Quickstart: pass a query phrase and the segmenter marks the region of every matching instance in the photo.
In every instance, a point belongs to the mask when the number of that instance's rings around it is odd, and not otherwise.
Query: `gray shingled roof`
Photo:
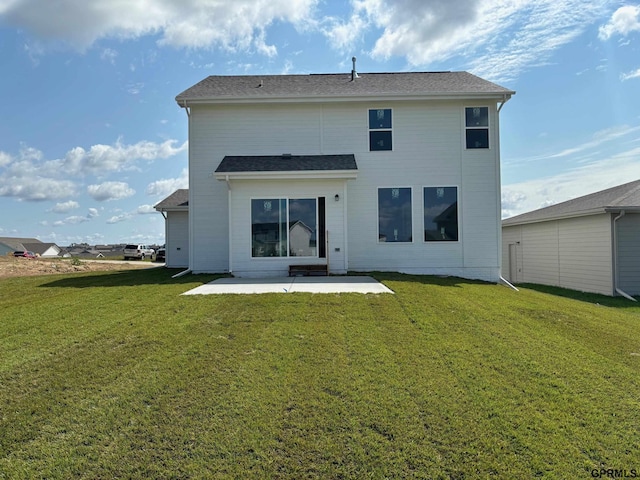
[[[188,189],[179,189],[173,193],[157,204],[156,204],[154,208],[159,211],[164,210],[180,209],[184,209],[188,207],[188,200],[189,196],[188,193]]]
[[[632,182],[573,199],[554,205],[533,211],[509,218],[503,221],[501,225],[505,226],[551,220],[561,218],[614,211],[629,210],[640,211],[640,179]]]
[[[283,172],[306,171],[334,171],[357,170],[355,158],[354,154],[347,154],[345,155],[290,155],[268,156],[225,156],[215,172],[219,173],[258,172]]]
[[[515,92],[483,79],[467,72],[407,72],[403,73],[364,73],[352,82],[350,74],[273,75],[231,76],[210,76],[178,95],[175,100],[182,106],[190,102],[225,101],[254,99],[255,100],[266,100],[282,98],[360,97],[407,96],[488,96],[500,98],[514,94]]]
[[[42,243],[41,241],[35,238],[29,238],[7,237],[0,237],[0,243],[5,245],[14,250],[25,250],[24,243],[32,244],[37,243]]]
[[[35,253],[41,255],[45,253],[49,248],[54,246],[60,249],[55,243],[49,243],[35,242],[33,243],[23,243],[24,249]]]

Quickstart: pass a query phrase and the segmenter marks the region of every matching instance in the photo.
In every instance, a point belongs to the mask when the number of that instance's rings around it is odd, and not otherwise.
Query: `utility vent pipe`
[[[351,75],[351,81],[355,81],[355,79],[359,78],[359,77],[356,70],[356,56],[352,57],[352,63],[353,65]]]

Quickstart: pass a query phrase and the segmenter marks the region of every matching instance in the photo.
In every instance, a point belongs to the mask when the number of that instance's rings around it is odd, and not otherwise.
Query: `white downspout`
[[[191,181],[190,179],[192,170],[191,165],[191,110],[187,103],[186,99],[182,105],[188,118],[188,142],[189,146],[188,151],[189,191],[188,189],[189,194],[188,228],[188,239],[189,249],[188,270],[177,275],[182,275],[191,272],[194,264],[193,258],[194,252],[194,244],[193,240],[194,236],[193,231],[193,208],[194,204],[193,199],[193,189],[191,188]]]
[[[192,240],[193,236],[192,227],[192,215],[189,210],[189,221],[188,225],[189,235],[189,267],[185,270],[174,275],[170,278],[178,278],[184,275],[188,274],[192,272],[192,264],[193,249]],[[191,153],[190,147],[191,143],[190,141],[191,129],[190,120],[191,112],[188,106],[186,101],[184,101],[184,105],[180,106],[184,108],[188,118],[188,133],[189,151],[188,155],[189,159],[188,162],[190,167],[191,163],[190,159]],[[189,187],[189,204],[190,208],[193,204],[192,199],[192,191]],[[188,171],[191,172],[191,167]],[[166,234],[165,236],[165,242],[166,240]]]
[[[502,275],[502,244],[501,195],[501,163],[500,140],[500,113],[502,108],[510,99],[512,95],[503,94],[503,100],[497,110],[496,117],[496,149],[498,160],[496,163],[496,177],[499,189],[497,208],[498,227],[497,238],[497,255],[499,271],[499,284],[500,282],[516,291],[520,291],[516,287],[505,279]]]
[[[229,175],[226,175],[225,178],[228,190],[228,239],[229,245],[228,252],[229,250],[228,267],[228,274],[232,276],[233,268],[233,254],[232,231],[232,193]]]
[[[625,215],[625,211],[621,210],[618,216],[614,218],[613,238],[614,246],[613,253],[614,251],[614,258],[613,260],[615,272],[614,277],[614,288],[615,292],[624,297],[632,301],[636,302],[638,301],[618,287],[619,283],[618,255],[617,228],[617,221]]]

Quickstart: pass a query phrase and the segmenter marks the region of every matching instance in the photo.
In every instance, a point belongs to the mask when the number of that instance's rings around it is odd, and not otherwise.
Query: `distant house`
[[[56,258],[61,256],[62,249],[54,243],[48,243],[38,242],[36,243],[23,243],[25,250],[33,251],[35,253],[44,258]]]
[[[510,218],[502,221],[502,252],[503,276],[513,283],[537,283],[608,295],[640,295],[640,180],[628,183]]]
[[[0,255],[4,255],[18,251],[31,251],[42,257],[48,257],[52,258],[61,256],[62,249],[54,243],[44,243],[35,238],[0,237]]]
[[[515,92],[465,72],[356,73],[355,64],[351,74],[209,76],[175,98],[189,117],[189,190],[179,190],[155,206],[166,218],[167,265],[189,267],[194,273],[227,272],[243,277],[287,275],[291,266],[323,265],[329,273],[343,274],[349,271],[395,271],[408,273],[453,275],[496,282],[500,279],[500,182],[499,111]]]

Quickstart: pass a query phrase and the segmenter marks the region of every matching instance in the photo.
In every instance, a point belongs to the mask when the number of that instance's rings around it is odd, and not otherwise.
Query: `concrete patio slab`
[[[185,295],[232,294],[290,293],[300,292],[313,293],[389,293],[393,294],[393,291],[371,277],[367,276],[358,276],[314,277],[285,277],[263,278],[222,278],[183,293]]]

